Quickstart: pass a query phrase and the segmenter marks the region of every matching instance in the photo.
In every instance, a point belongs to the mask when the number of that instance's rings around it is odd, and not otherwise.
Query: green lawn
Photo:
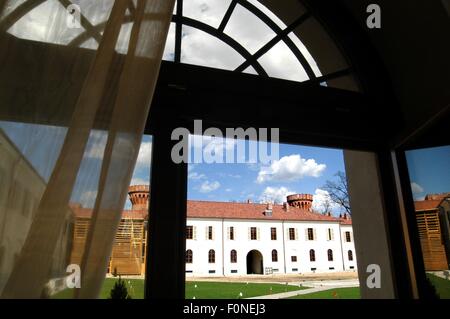
[[[128,292],[132,297],[134,299],[143,299],[144,293],[144,280],[140,279],[124,279],[127,286]],[[100,299],[108,299],[111,290],[114,284],[118,279],[112,278],[105,278],[100,295]],[[69,299],[73,298],[73,289],[67,289],[52,296],[53,299]]]
[[[303,287],[294,286],[283,284],[249,283],[234,283],[212,282],[186,282],[186,299],[193,299],[194,297],[197,299],[231,299],[246,298],[278,293],[303,289],[306,289]],[[129,292],[134,299],[139,299],[143,298],[144,292],[144,281],[139,279],[125,279],[127,286]],[[101,299],[107,299],[116,279],[112,278],[106,278],[103,284],[100,296]],[[73,290],[65,290],[53,296],[54,299],[61,299],[72,298]],[[242,291],[242,297],[239,296]]]
[[[427,276],[431,283],[435,288],[437,293],[441,299],[450,299],[450,280],[447,280],[436,276],[432,274],[427,274]]]
[[[233,283],[211,282],[186,282],[186,299],[193,299],[194,297],[197,299],[231,299],[246,298],[272,294],[305,289],[304,287],[293,286],[284,284],[251,283]],[[239,296],[242,291],[242,297]]]
[[[339,288],[333,289],[302,295],[300,295],[288,298],[289,299],[360,299],[360,291],[359,287],[351,287],[347,288]]]

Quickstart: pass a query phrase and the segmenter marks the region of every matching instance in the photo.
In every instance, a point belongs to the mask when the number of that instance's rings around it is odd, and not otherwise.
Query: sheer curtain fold
[[[11,171],[9,191],[0,194],[0,219],[9,223],[9,227],[17,227],[19,235],[12,235],[6,231],[0,232],[0,292],[2,298],[31,298],[48,297],[54,292],[48,287],[52,280],[66,276],[65,267],[76,260],[81,268],[81,286],[74,295],[79,298],[96,298],[100,291],[135,163],[159,70],[174,4],[173,0],[147,0],[129,1],[121,0],[114,2],[106,22],[100,42],[94,56],[90,50],[64,46],[56,39],[31,31],[30,24],[50,28],[57,24],[42,16],[43,8],[38,6],[23,16],[15,17],[17,25],[14,31],[1,29],[0,49],[10,51],[4,56],[0,55],[0,63],[7,58],[14,66],[7,69],[11,72],[26,58],[20,48],[27,47],[34,52],[33,63],[38,63],[49,55],[61,55],[61,63],[51,68],[83,67],[86,62],[90,64],[89,70],[80,77],[72,78],[72,71],[51,73],[41,70],[39,87],[45,90],[36,90],[37,84],[23,73],[9,75],[13,79],[14,85],[8,84],[8,76],[0,76],[0,90],[8,87],[10,93],[0,94],[0,103],[10,104],[17,103],[17,107],[9,107],[7,111],[0,112],[0,134],[11,146],[8,154],[17,154],[24,162],[23,169],[35,172],[41,179],[25,179],[17,174],[18,166],[13,164],[5,168]],[[81,255],[77,260],[73,258],[74,240],[73,220],[77,217],[75,206],[84,208],[91,220]],[[36,204],[28,218],[17,221],[15,214],[23,214],[22,210],[10,211],[11,203],[17,201],[17,195],[34,183],[39,191],[30,191],[36,199]],[[46,130],[39,148],[21,147],[36,133]],[[105,16],[105,1],[99,1],[99,6],[89,5],[90,15]],[[48,143],[62,128],[64,132],[58,149]],[[30,87],[25,93],[26,102],[17,100],[16,87]],[[132,23],[130,35],[122,32],[124,21]],[[58,90],[64,90],[63,98],[56,101],[42,95],[58,96]],[[58,19],[68,19],[64,2]],[[15,236],[23,243],[12,248],[10,243]],[[10,12],[13,16],[26,5],[26,1]],[[14,184],[24,185],[19,191],[14,191]],[[61,32],[66,40],[71,31]],[[2,149],[1,159],[6,158],[7,152]],[[79,36],[80,30],[73,32],[73,37]],[[42,1],[42,6],[48,3],[56,1]],[[56,34],[50,29],[45,34]],[[18,55],[10,61],[16,50]],[[56,115],[47,109],[57,110]],[[42,102],[49,100],[51,105]],[[24,126],[28,131],[19,129]],[[46,171],[52,172],[45,176]],[[101,135],[99,139],[92,138]]]

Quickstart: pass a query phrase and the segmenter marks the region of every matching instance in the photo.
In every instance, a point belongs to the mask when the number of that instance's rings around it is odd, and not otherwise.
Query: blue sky
[[[199,163],[189,164],[188,181],[188,199],[195,200],[220,201],[228,202],[233,201],[243,202],[249,199],[254,202],[274,201],[280,203],[284,201],[286,195],[294,193],[307,193],[315,195],[317,209],[327,195],[321,189],[327,180],[333,180],[335,172],[345,171],[342,150],[294,145],[280,144],[279,151],[279,160],[274,163],[266,165],[259,163]],[[138,162],[133,177],[132,184],[144,183],[148,178],[148,164],[144,166]],[[151,138],[147,135],[142,142],[151,144]],[[332,210],[338,214],[340,210],[336,205]],[[226,143],[216,145],[227,147]]]
[[[189,199],[223,201],[244,201],[248,199],[259,202],[261,200],[265,190],[269,187],[276,189],[286,188],[289,191],[297,193],[307,193],[314,194],[317,188],[321,187],[327,179],[333,179],[333,175],[339,170],[344,170],[343,156],[341,150],[318,148],[294,145],[280,144],[280,158],[288,159],[293,158],[291,161],[287,160],[286,165],[293,161],[298,161],[296,155],[299,155],[301,159],[314,161],[316,165],[324,165],[322,170],[317,174],[305,174],[293,178],[288,176],[281,176],[273,180],[257,180],[263,167],[267,165],[255,164],[190,164],[189,171],[189,182],[188,195]],[[217,182],[221,185],[216,189],[209,191],[202,186],[207,182],[212,183]]]
[[[409,151],[406,154],[407,162],[413,193],[415,199],[422,199],[426,194],[433,193],[437,193],[450,192],[450,146],[442,146],[444,147],[429,148],[417,150]]]
[[[278,161],[271,165],[253,164],[189,164],[188,198],[194,200],[223,201],[235,201],[242,202],[249,199],[254,202],[274,201],[282,202],[289,193],[313,193],[318,208],[327,195],[321,188],[327,180],[333,180],[336,172],[345,171],[342,150],[294,145],[280,144]],[[7,122],[0,122],[0,126],[45,180],[48,180],[65,137],[66,130],[56,127]],[[450,192],[450,146],[409,151],[406,154],[414,198],[418,200],[430,193]],[[90,138],[82,165],[82,170],[90,173],[89,177],[83,179],[85,186],[77,187],[72,199],[88,203],[95,199],[97,175],[101,164],[101,156],[107,136],[100,132],[93,131]],[[131,184],[147,184],[149,179],[152,149],[152,141],[150,136],[144,136],[132,180]],[[340,209],[334,206],[333,213],[339,213]],[[128,200],[125,208],[131,207]]]

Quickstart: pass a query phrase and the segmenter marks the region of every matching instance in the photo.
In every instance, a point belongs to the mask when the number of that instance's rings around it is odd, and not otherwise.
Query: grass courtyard
[[[287,299],[360,299],[360,287],[350,287],[348,288],[339,288],[331,289],[313,293],[295,296]]]
[[[237,283],[196,281],[198,282],[186,282],[186,299],[222,299],[233,299],[246,298],[299,290],[308,288],[281,284],[255,283],[249,283],[243,282]],[[350,288],[338,288],[296,296],[288,299],[360,299],[360,291],[359,287],[352,287]],[[427,275],[441,299],[450,299],[450,281],[436,276],[432,274]],[[133,299],[142,299],[144,295],[144,280],[138,279],[124,279],[129,293]],[[103,284],[100,296],[101,299],[108,299],[111,290],[117,278],[106,278]],[[73,290],[65,290],[53,296],[54,299],[61,299],[72,298]]]
[[[193,299],[194,297],[197,299],[233,299],[246,298],[292,291],[303,289],[306,288],[283,284],[253,283],[249,283],[209,282],[202,282],[186,282],[186,299]],[[124,279],[129,293],[133,299],[142,299],[144,295],[144,280],[138,279]],[[99,299],[108,299],[111,290],[115,282],[119,279],[113,278],[106,278],[103,284]],[[62,299],[71,298],[73,291],[71,290],[65,290],[53,296],[56,299]]]
[[[450,299],[450,281],[428,273],[427,276],[439,296],[440,299]]]
[[[300,290],[306,288],[283,284],[253,283],[234,283],[212,282],[186,282],[186,299],[193,299],[194,297],[197,299],[236,299],[254,297],[279,293]],[[242,298],[240,295],[242,292]]]

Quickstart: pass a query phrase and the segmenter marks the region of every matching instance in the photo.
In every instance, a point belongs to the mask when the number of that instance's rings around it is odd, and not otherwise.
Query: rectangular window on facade
[[[312,228],[307,228],[307,240],[311,240],[309,241],[315,240],[314,231],[314,229]]]
[[[297,256],[291,256],[291,261],[293,262],[297,262]]]
[[[276,229],[277,228],[273,227],[271,229],[271,240],[277,240],[277,234]]]
[[[250,230],[250,239],[253,240],[257,240],[258,236],[257,235],[257,227],[251,227]]]
[[[345,234],[346,242],[351,242],[351,233],[348,231],[346,231]]]
[[[328,228],[327,231],[327,240],[330,241],[334,240],[333,228],[332,230],[332,228]]]
[[[186,252],[186,263],[189,264],[193,263],[193,254],[192,250],[188,249]]]
[[[186,239],[193,239],[193,226],[186,226]]]
[[[213,226],[208,226],[207,231],[207,239],[209,240],[213,240]]]
[[[232,227],[229,227],[228,232],[228,238],[229,240],[233,240],[235,239],[234,236],[234,227],[230,226]]]
[[[295,233],[296,233],[294,228],[289,228],[289,240],[296,240],[296,238]]]

